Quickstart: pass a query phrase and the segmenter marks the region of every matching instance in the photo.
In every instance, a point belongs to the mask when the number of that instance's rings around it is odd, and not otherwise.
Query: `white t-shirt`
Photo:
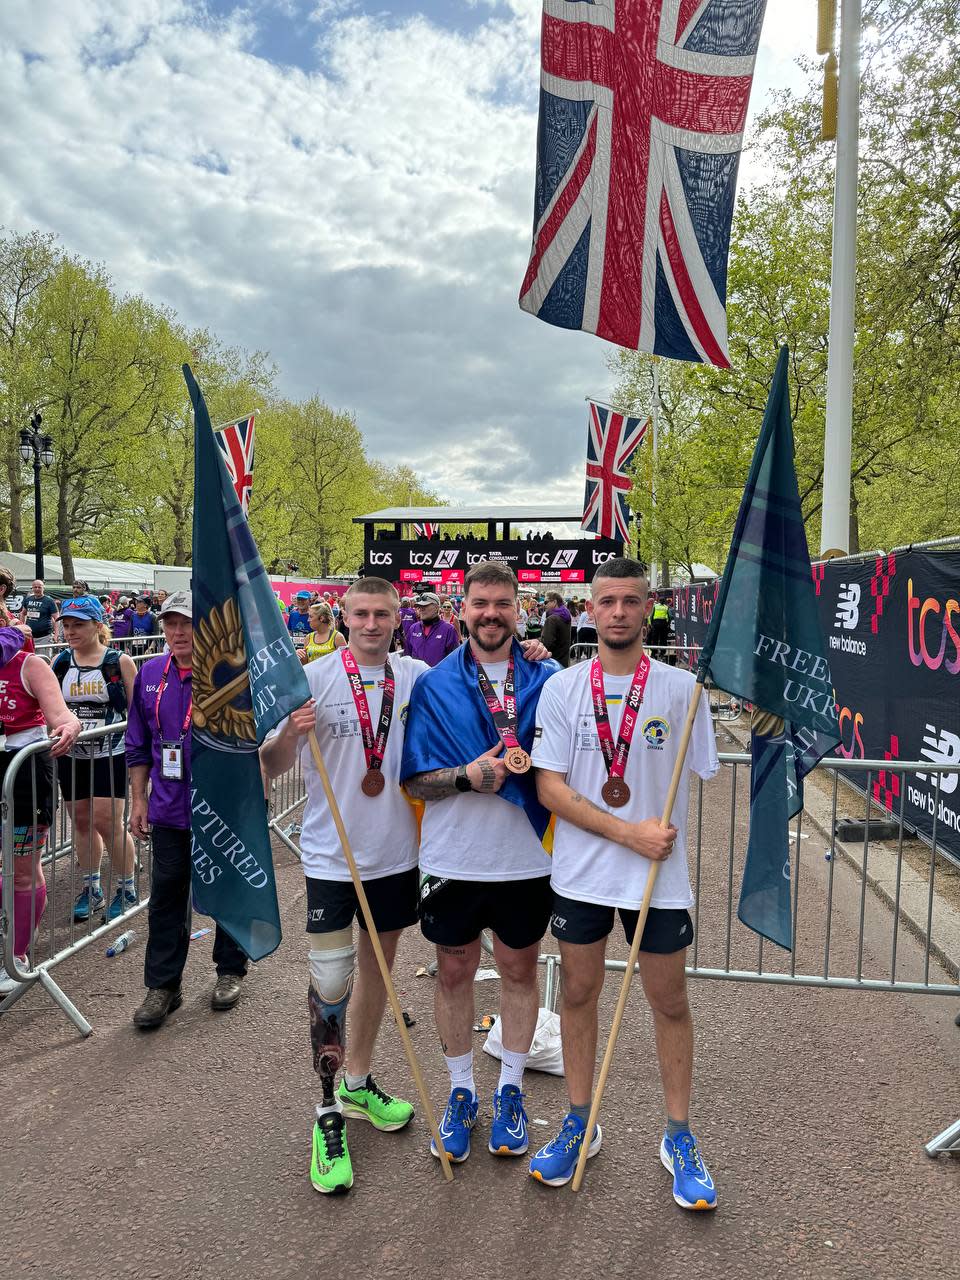
[[[471,881],[512,881],[549,875],[551,862],[523,809],[498,795],[464,792],[436,801],[427,801],[422,827],[420,853],[420,868],[423,873],[440,877]],[[505,662],[483,665],[497,696],[502,702],[502,685],[509,665]]]
[[[565,774],[569,786],[599,807],[631,822],[661,817],[695,680],[691,674],[653,660],[624,776],[632,794],[627,804],[617,810],[604,803],[600,792],[608,776],[596,729],[590,689],[590,661],[562,670],[547,681],[539,699],[533,758],[536,767]],[[558,818],[554,837],[551,885],[559,895],[580,901],[636,909],[641,905],[651,862],[631,850]],[[689,786],[680,785],[670,821],[679,830],[672,854],[661,864],[650,906],[658,908],[688,908],[693,902],[686,862],[686,835]],[[694,724],[684,768],[707,780],[718,772],[719,765],[708,699],[702,699]],[[633,677],[604,675],[604,685],[611,730],[616,743],[625,699]]]
[[[360,791],[367,764],[353,694],[338,650],[311,662],[304,669],[311,694],[317,705],[317,737],[361,878],[376,879],[397,873],[418,864],[417,819],[398,783],[407,707],[415,680],[429,667],[423,661],[391,653],[390,662],[395,681],[395,700],[383,769],[386,785],[380,795],[370,798]],[[350,875],[335,826],[306,737],[301,742],[300,756],[307,797],[300,842],[304,874],[313,878],[348,882]],[[382,704],[384,667],[359,667],[375,734]]]

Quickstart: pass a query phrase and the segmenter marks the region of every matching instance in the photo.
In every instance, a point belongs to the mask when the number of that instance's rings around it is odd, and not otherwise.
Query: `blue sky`
[[[531,243],[541,0],[250,0],[6,0],[0,8],[0,80],[5,86],[5,127],[0,133],[0,226],[54,231],[68,251],[105,264],[118,288],[170,306],[189,326],[208,327],[230,345],[269,350],[279,368],[280,391],[294,399],[318,394],[334,407],[354,412],[374,457],[415,465],[442,495],[455,500],[576,501],[582,493],[586,395],[608,397],[614,385],[609,346],[593,336],[553,329],[518,311],[517,294]],[[794,58],[812,55],[816,5],[795,0],[769,0],[751,107],[753,117],[775,87],[803,83]],[[740,183],[760,177],[748,148]]]

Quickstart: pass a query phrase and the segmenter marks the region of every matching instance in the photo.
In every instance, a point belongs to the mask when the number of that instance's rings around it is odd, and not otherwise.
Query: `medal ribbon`
[[[591,662],[590,682],[594,716],[601,748],[610,778],[623,778],[632,740],[637,723],[650,668],[650,659],[645,653],[637,665],[624,707],[616,747],[614,743],[606,704],[602,665],[598,657]]]
[[[497,698],[490,680],[481,664],[476,662],[480,690],[502,742],[507,750],[521,747],[515,731],[517,721],[514,679],[514,660],[512,652],[508,660],[506,676],[503,682],[503,703]]]
[[[395,697],[395,681],[388,657],[384,664],[385,673],[380,717],[376,735],[374,735],[371,717],[361,674],[355,659],[348,647],[342,647],[339,652],[351,689],[360,725],[367,770],[381,770],[386,749]]]
[[[167,678],[174,655],[170,654],[167,659],[158,689],[155,706],[155,715],[157,730],[162,738],[162,731],[160,725],[160,708],[161,700],[167,684]],[[192,707],[192,688],[191,695],[189,699],[186,714],[181,731],[181,741],[182,741],[191,723]]]

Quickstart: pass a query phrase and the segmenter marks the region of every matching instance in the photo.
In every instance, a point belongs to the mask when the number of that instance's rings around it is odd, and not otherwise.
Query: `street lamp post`
[[[39,433],[43,418],[39,411],[35,411],[30,422],[30,430],[24,429],[20,431],[20,454],[24,461],[33,463],[34,475],[35,525],[35,577],[42,581],[45,576],[44,569],[41,495],[40,483],[41,467],[49,467],[54,462],[54,456],[51,437]]]

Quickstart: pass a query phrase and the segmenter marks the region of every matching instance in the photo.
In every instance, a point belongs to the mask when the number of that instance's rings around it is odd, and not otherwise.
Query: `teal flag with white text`
[[[273,952],[281,940],[280,920],[258,749],[268,732],[311,695],[220,449],[215,442],[205,401],[188,365],[182,367],[195,413],[195,481],[193,535],[193,704],[191,750],[192,895],[198,912],[212,916],[254,961]]]
[[[738,916],[747,926],[789,950],[793,947],[788,823],[803,807],[803,778],[840,740],[836,702],[818,610],[794,464],[794,444],[787,377],[788,349],[782,347],[779,357],[710,627],[699,661],[700,678],[709,677],[718,687],[785,721],[781,732],[752,733],[750,832]]]

